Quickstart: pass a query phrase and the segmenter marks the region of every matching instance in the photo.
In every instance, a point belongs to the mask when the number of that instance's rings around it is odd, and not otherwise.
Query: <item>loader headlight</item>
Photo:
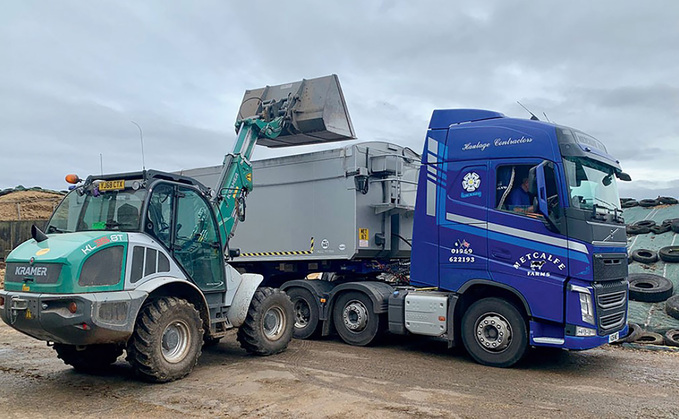
[[[590,324],[595,324],[594,319],[594,312],[591,294],[579,293],[580,306],[581,310],[581,316],[583,321]]]

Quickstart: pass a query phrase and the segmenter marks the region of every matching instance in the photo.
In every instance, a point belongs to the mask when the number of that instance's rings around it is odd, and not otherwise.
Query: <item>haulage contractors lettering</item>
[[[479,141],[475,144],[471,143],[467,143],[462,147],[462,151],[474,150],[479,149],[483,151],[490,146],[490,143],[483,143]]]
[[[523,137],[516,139],[511,138],[511,137],[505,140],[498,138],[494,140],[494,145],[497,146],[515,145],[518,144],[530,143],[534,140],[530,137],[521,136]]]
[[[28,266],[18,266],[15,270],[15,276],[47,276],[47,267]]]

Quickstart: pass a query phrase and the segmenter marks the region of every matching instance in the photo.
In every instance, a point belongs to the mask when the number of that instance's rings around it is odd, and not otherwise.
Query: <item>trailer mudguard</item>
[[[340,293],[344,291],[357,291],[362,292],[371,298],[373,305],[374,313],[380,314],[388,312],[388,300],[390,295],[394,292],[394,288],[387,284],[379,282],[348,282],[337,286],[332,290],[328,298],[329,303],[326,307],[327,311],[324,315],[328,315],[331,312],[335,297]]]
[[[317,297],[315,300],[318,305],[319,320],[323,321],[327,319],[325,312],[320,302],[320,298],[323,297],[330,301],[329,295],[331,292],[334,286],[331,282],[320,280],[293,280],[285,283],[279,288],[283,291],[285,291],[291,288],[298,287],[303,288],[310,292],[313,296]]]

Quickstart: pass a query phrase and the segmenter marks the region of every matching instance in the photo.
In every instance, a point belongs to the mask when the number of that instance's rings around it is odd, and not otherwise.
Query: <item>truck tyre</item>
[[[342,340],[348,344],[356,346],[366,346],[374,342],[380,333],[386,326],[378,314],[374,313],[374,309],[372,301],[369,296],[361,292],[351,291],[339,295],[333,307],[333,321],[336,329]]]
[[[55,343],[53,347],[57,354],[58,358],[62,360],[65,364],[72,366],[76,371],[83,372],[96,372],[104,370],[114,363],[123,352],[122,347],[114,344],[108,344],[81,346]]]
[[[485,298],[476,302],[469,307],[462,318],[462,339],[465,347],[471,356],[480,364],[498,367],[509,367],[520,361],[527,351],[528,343],[528,337],[526,321],[519,310],[510,302],[497,298]]]
[[[292,302],[294,311],[294,322],[293,337],[297,339],[306,339],[318,335],[319,329],[319,308],[314,297],[311,292],[306,289],[299,287],[294,287],[286,290],[286,293],[290,298]]]
[[[631,254],[632,259],[641,263],[649,264],[658,261],[658,255],[655,251],[647,249],[635,249]]]
[[[628,235],[645,234],[646,234],[650,232],[650,228],[646,226],[627,225],[626,228],[626,232]]]
[[[289,297],[282,290],[265,287],[257,289],[251,301],[245,322],[238,328],[237,339],[243,349],[249,353],[262,356],[274,354],[284,351],[292,338],[294,323],[293,307]]]
[[[639,205],[637,201],[633,199],[629,199],[631,200],[626,200],[628,201],[621,202],[621,207],[624,208],[629,208],[634,207]]]
[[[651,232],[655,233],[656,235],[658,234],[662,234],[670,231],[671,229],[670,225],[660,224],[662,225],[657,225],[650,227]]]
[[[679,262],[679,246],[667,246],[662,248],[658,252],[659,256],[663,261],[673,263]]]
[[[676,319],[679,319],[679,295],[675,295],[667,299],[665,303],[665,312],[670,316]]]
[[[659,203],[657,199],[643,199],[639,201],[638,202],[639,206],[646,207],[653,207],[658,205]]]
[[[629,276],[629,297],[631,300],[645,302],[660,302],[669,298],[673,292],[673,285],[671,281],[664,277],[659,275],[642,273],[631,273]]]
[[[679,202],[676,198],[670,197],[658,197],[657,201],[658,199],[659,204],[668,205],[673,205],[679,203]]]
[[[634,342],[638,337],[642,330],[640,326],[638,324],[629,322],[631,323],[628,323],[629,330],[627,336],[621,339],[614,343],[621,343],[625,342],[630,343]]]
[[[674,329],[667,331],[665,334],[665,338],[664,340],[666,345],[669,346],[679,347],[679,329]]]
[[[641,227],[652,227],[656,225],[656,222],[653,220],[641,220],[634,223],[633,224],[634,226]]]
[[[132,366],[137,376],[145,380],[153,382],[167,382],[183,378],[191,372],[200,357],[203,340],[203,329],[200,315],[193,305],[185,300],[174,297],[163,297],[154,300],[144,306],[138,316],[134,332],[127,346],[127,360]]]
[[[647,331],[641,331],[634,343],[652,345],[664,345],[664,340],[663,336],[658,333]]]

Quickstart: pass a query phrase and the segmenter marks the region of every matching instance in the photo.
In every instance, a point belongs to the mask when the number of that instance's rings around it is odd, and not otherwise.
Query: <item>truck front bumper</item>
[[[5,323],[19,331],[40,340],[75,345],[84,345],[114,343],[125,343],[133,332],[136,316],[143,302],[148,294],[140,291],[125,291],[81,294],[41,294],[9,291],[1,290],[0,297],[4,297],[4,304],[0,306],[0,315]]]

